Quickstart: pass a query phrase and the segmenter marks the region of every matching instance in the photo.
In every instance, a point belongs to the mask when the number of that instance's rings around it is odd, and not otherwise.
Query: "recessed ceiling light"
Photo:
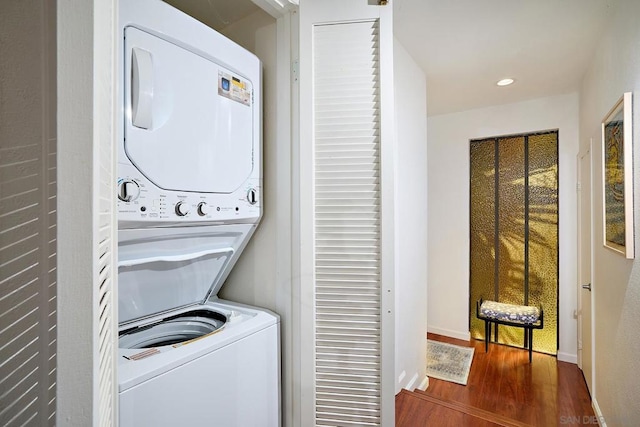
[[[515,80],[511,78],[506,78],[497,82],[497,85],[500,86],[507,86],[512,84]]]

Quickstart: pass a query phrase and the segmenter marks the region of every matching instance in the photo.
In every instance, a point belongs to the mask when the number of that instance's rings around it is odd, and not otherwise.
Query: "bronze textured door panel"
[[[484,339],[484,322],[475,317],[475,301],[481,298],[490,299],[497,299],[495,278],[496,274],[495,252],[496,194],[494,158],[496,153],[494,139],[471,141],[470,153],[471,167],[470,218],[471,227],[470,238],[470,251],[473,255],[470,259],[470,292],[472,312],[470,318],[472,337]],[[478,330],[481,335],[477,334]]]
[[[475,302],[481,298],[519,305],[542,305],[545,311],[545,328],[534,333],[534,350],[552,354],[557,354],[558,257],[558,131],[503,137],[471,141],[470,154],[471,177],[470,193],[470,329],[472,338],[484,339],[484,324],[475,318]],[[524,341],[523,328],[500,326],[493,340],[508,345],[522,346]]]

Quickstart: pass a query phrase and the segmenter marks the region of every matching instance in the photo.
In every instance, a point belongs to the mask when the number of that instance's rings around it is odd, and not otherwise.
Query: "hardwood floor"
[[[431,378],[429,387],[426,392],[401,392],[396,399],[396,427],[441,426],[521,426],[525,425],[546,427],[553,426],[597,425],[584,379],[576,365],[558,361],[555,357],[538,353],[533,353],[533,362],[529,364],[526,350],[491,344],[488,353],[484,353],[484,342],[476,340],[468,342],[437,335],[429,334],[430,339],[476,348],[467,386]]]

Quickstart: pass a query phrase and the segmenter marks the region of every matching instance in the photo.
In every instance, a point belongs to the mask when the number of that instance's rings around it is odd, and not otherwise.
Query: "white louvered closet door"
[[[4,2],[0,4],[1,75],[0,90],[2,100],[0,108],[0,426],[54,426],[56,410],[57,326],[56,322],[57,282],[57,193],[56,170],[57,165],[55,64],[56,60],[55,41],[56,2],[41,0],[24,2]]]
[[[314,144],[315,170],[314,198],[315,210],[315,275],[316,425],[380,425],[381,383],[381,312],[380,151],[378,73],[378,21],[367,21],[355,23],[319,25],[314,28],[314,108],[315,137]]]
[[[389,426],[394,424],[394,318],[393,307],[394,283],[392,107],[393,99],[391,8],[377,5],[367,0],[308,0],[300,4],[300,247],[300,343],[301,425],[330,426]]]

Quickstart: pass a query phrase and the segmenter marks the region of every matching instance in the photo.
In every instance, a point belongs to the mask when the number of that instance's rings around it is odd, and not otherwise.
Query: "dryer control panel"
[[[229,194],[184,192],[160,189],[129,165],[119,164],[119,172],[129,171],[129,174],[123,173],[117,180],[117,190],[118,218],[121,227],[130,228],[145,225],[177,225],[185,222],[194,223],[224,223],[228,222],[239,223],[247,222],[252,223],[261,217],[261,197],[262,191],[260,179],[249,179],[237,190]]]

